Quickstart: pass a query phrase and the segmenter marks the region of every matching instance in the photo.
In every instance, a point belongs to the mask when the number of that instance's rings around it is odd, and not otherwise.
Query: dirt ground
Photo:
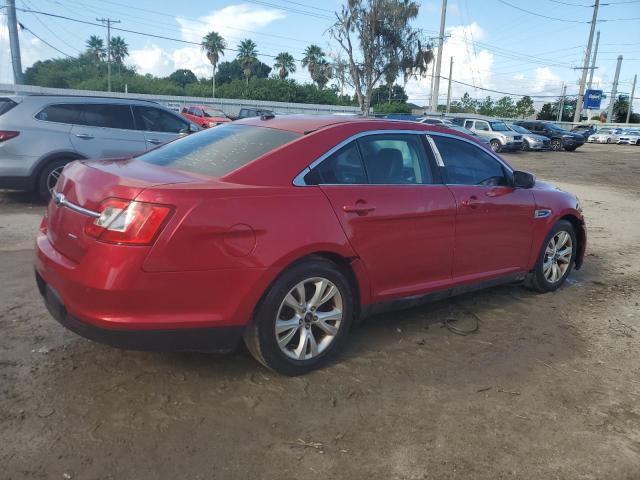
[[[353,331],[346,352],[329,367],[300,378],[283,378],[259,366],[244,349],[227,356],[128,352],[93,343],[66,331],[47,314],[37,292],[32,271],[32,240],[44,207],[27,195],[0,191],[0,479],[474,479],[639,479],[640,469],[640,147],[587,145],[572,153],[523,153],[504,155],[510,163],[579,194],[588,220],[589,246],[585,266],[557,293],[540,295],[516,286],[499,287],[416,309],[375,317]],[[441,326],[445,317],[468,318],[471,311],[481,319],[479,333],[462,338]]]

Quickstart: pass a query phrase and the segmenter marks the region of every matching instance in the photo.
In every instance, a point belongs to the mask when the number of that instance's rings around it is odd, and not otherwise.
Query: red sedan
[[[300,374],[326,363],[341,347],[353,322],[366,315],[505,282],[522,281],[539,292],[553,292],[583,260],[586,244],[584,219],[577,198],[517,170],[470,136],[442,127],[403,122],[342,117],[287,116],[243,120],[191,135],[132,159],[72,162],[63,171],[37,237],[36,281],[50,311],[59,322],[83,336],[124,348],[211,351],[230,351],[242,340],[262,364],[286,375]]]
[[[182,108],[181,113],[188,120],[203,128],[210,128],[225,123],[231,122],[231,119],[227,117],[225,113],[218,109],[217,109],[202,105],[197,105],[195,106],[186,106]]]

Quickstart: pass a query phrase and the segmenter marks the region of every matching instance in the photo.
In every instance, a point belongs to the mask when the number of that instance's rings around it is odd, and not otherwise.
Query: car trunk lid
[[[103,201],[108,198],[117,198],[127,200],[133,200],[145,189],[156,186],[169,184],[198,182],[202,180],[188,174],[161,167],[140,162],[133,159],[121,160],[77,161],[70,164],[65,168],[56,186],[53,199],[48,205],[45,224],[49,240],[57,251],[75,262],[80,262],[88,249],[95,239],[85,234],[85,225],[94,219]]]

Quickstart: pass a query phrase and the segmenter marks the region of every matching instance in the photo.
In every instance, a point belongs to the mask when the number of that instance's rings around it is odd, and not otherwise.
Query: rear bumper
[[[36,280],[39,291],[43,297],[46,306],[51,315],[62,325],[73,332],[88,339],[115,347],[136,350],[159,351],[195,351],[225,353],[233,350],[238,346],[244,329],[240,327],[195,328],[164,330],[116,330],[101,328],[79,319],[69,314],[58,292],[45,282],[43,278],[36,272]]]

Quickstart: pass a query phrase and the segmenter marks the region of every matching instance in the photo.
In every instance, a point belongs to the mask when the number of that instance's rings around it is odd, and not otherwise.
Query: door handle
[[[83,133],[79,133],[75,134],[76,137],[82,139],[91,139],[95,138],[91,135]]]
[[[162,140],[156,139],[148,139],[147,141],[152,144],[157,145],[162,144],[163,142]]]
[[[343,211],[346,213],[355,213],[360,216],[366,215],[371,212],[375,211],[376,207],[374,206],[369,206],[365,204],[358,204],[354,205],[355,206],[347,205],[343,206]]]
[[[478,201],[478,197],[474,195],[473,195],[468,198],[464,200],[463,199],[460,206],[467,207],[474,209],[478,208],[478,207],[482,202]]]

